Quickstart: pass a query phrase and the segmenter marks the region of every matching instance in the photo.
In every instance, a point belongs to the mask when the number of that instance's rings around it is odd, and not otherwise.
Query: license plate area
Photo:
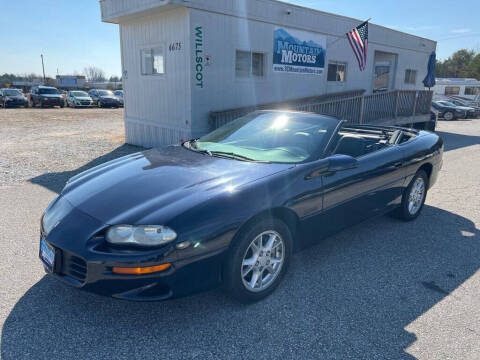
[[[48,243],[43,236],[40,241],[40,258],[42,261],[47,272],[52,273],[55,271],[56,259],[57,257],[55,248],[49,244]]]

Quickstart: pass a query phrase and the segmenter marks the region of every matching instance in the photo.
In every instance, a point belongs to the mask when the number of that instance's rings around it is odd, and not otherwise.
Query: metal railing
[[[269,110],[282,109],[289,110],[296,109],[300,106],[310,104],[317,104],[347,99],[360,96],[364,94],[365,90],[362,89],[356,90],[334,93],[302,98],[291,100],[261,104],[220,111],[215,111],[210,113],[210,128],[215,129],[237,118],[258,110]]]
[[[414,117],[421,115],[429,115],[433,92],[425,90],[394,90],[396,91],[385,92],[368,95],[364,95],[364,91],[357,93],[353,92],[332,94],[321,97],[300,99],[286,102],[267,104],[210,113],[210,124],[213,129],[217,128],[237,118],[255,110],[270,109],[279,109],[303,111],[336,117],[354,124],[366,124],[388,122],[398,120],[405,124],[405,118]]]

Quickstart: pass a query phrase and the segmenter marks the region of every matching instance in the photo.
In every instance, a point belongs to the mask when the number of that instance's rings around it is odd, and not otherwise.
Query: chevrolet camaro
[[[132,154],[90,169],[71,178],[61,193],[47,208],[41,220],[40,258],[47,273],[64,283],[96,293],[120,299],[147,301],[165,300],[212,288],[221,284],[230,295],[242,302],[258,301],[273,292],[286,272],[293,253],[341,229],[373,216],[391,213],[404,220],[413,220],[420,214],[428,191],[435,182],[442,164],[443,142],[435,133],[396,127],[353,125],[331,117],[307,113],[279,111],[259,111],[237,119],[202,137],[176,145]]]

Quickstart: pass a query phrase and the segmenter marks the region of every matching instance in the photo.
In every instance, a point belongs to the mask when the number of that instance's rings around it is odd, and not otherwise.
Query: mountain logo
[[[287,30],[283,28],[276,28],[274,31],[274,54],[273,59],[274,71],[281,72],[290,72],[321,75],[324,71],[326,50],[325,52],[326,37],[321,35],[297,30]]]

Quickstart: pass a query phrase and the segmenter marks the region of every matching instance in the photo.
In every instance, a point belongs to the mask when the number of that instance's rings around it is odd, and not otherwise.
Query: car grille
[[[84,105],[90,105],[90,101],[81,101],[81,104]]]
[[[86,262],[82,259],[70,253],[63,251],[62,264],[62,273],[65,275],[70,277],[83,283],[85,281],[87,274],[87,266]]]

